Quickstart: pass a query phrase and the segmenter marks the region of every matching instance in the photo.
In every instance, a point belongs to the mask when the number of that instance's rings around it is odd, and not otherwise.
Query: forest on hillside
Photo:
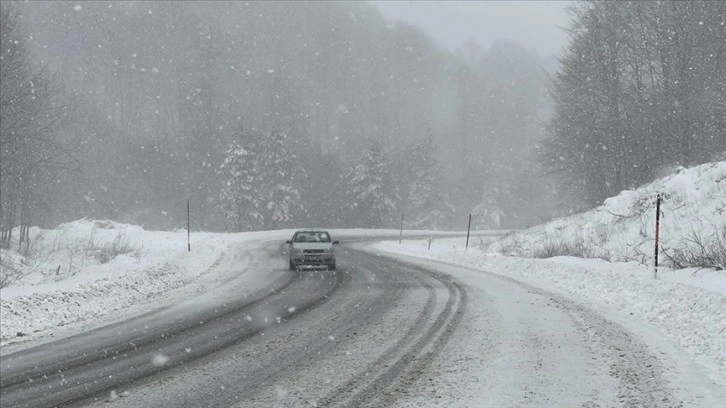
[[[694,164],[712,159],[725,149],[724,2],[586,2],[573,7],[569,43],[558,64],[512,41],[500,40],[486,47],[471,43],[457,51],[446,51],[418,27],[385,20],[372,4],[356,2],[2,2],[2,158],[2,225],[51,225],[80,217],[107,218],[164,230],[186,225],[186,201],[191,203],[194,229],[238,231],[301,226],[396,228],[403,214],[409,228],[462,229],[470,212],[475,228],[518,228],[597,204],[608,196],[649,180],[669,166]]]

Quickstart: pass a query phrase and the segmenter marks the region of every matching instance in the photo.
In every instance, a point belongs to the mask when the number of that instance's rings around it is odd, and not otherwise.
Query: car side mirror
[[[334,240],[333,243],[333,245],[336,245],[340,243],[338,240]]]
[[[288,244],[292,244],[292,241],[291,240],[287,240],[286,243]]]

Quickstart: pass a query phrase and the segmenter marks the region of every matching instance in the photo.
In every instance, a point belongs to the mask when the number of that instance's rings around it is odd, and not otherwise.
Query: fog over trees
[[[626,189],[636,187],[661,175],[664,166],[700,164],[721,157],[726,149],[726,2],[701,2],[598,2],[581,4],[571,10],[573,21],[568,48],[562,60],[562,68],[554,80],[555,115],[550,124],[552,139],[547,142],[545,160],[547,167],[561,175],[562,187],[591,206]]]
[[[463,228],[470,212],[476,228],[518,228],[600,202],[605,197],[653,178],[663,166],[706,162],[714,151],[725,151],[724,3],[584,3],[574,9],[570,42],[557,75],[547,75],[550,61],[514,42],[501,40],[488,47],[471,44],[456,52],[445,51],[417,27],[385,20],[373,5],[360,2],[50,2],[2,3],[2,224],[6,228],[21,222],[48,226],[80,217],[106,218],[157,228],[176,228],[186,224],[186,200],[191,202],[194,229],[239,231],[299,226],[396,228],[404,212],[409,228]],[[570,195],[558,196],[554,187],[558,181]]]

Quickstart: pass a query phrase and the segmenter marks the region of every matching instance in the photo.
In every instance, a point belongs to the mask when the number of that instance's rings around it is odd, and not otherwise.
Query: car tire
[[[294,271],[296,270],[295,266],[291,260],[289,263],[289,269],[290,271]]]
[[[329,263],[328,268],[329,270],[334,271],[336,270],[336,264],[334,263],[330,264]]]

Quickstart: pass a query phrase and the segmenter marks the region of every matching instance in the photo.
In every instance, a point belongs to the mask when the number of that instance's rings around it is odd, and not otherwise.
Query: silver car
[[[336,262],[334,250],[334,246],[340,243],[332,240],[328,231],[318,230],[300,230],[295,232],[291,240],[286,241],[289,246],[289,269],[293,271],[303,266],[325,266],[330,270],[336,270]]]

